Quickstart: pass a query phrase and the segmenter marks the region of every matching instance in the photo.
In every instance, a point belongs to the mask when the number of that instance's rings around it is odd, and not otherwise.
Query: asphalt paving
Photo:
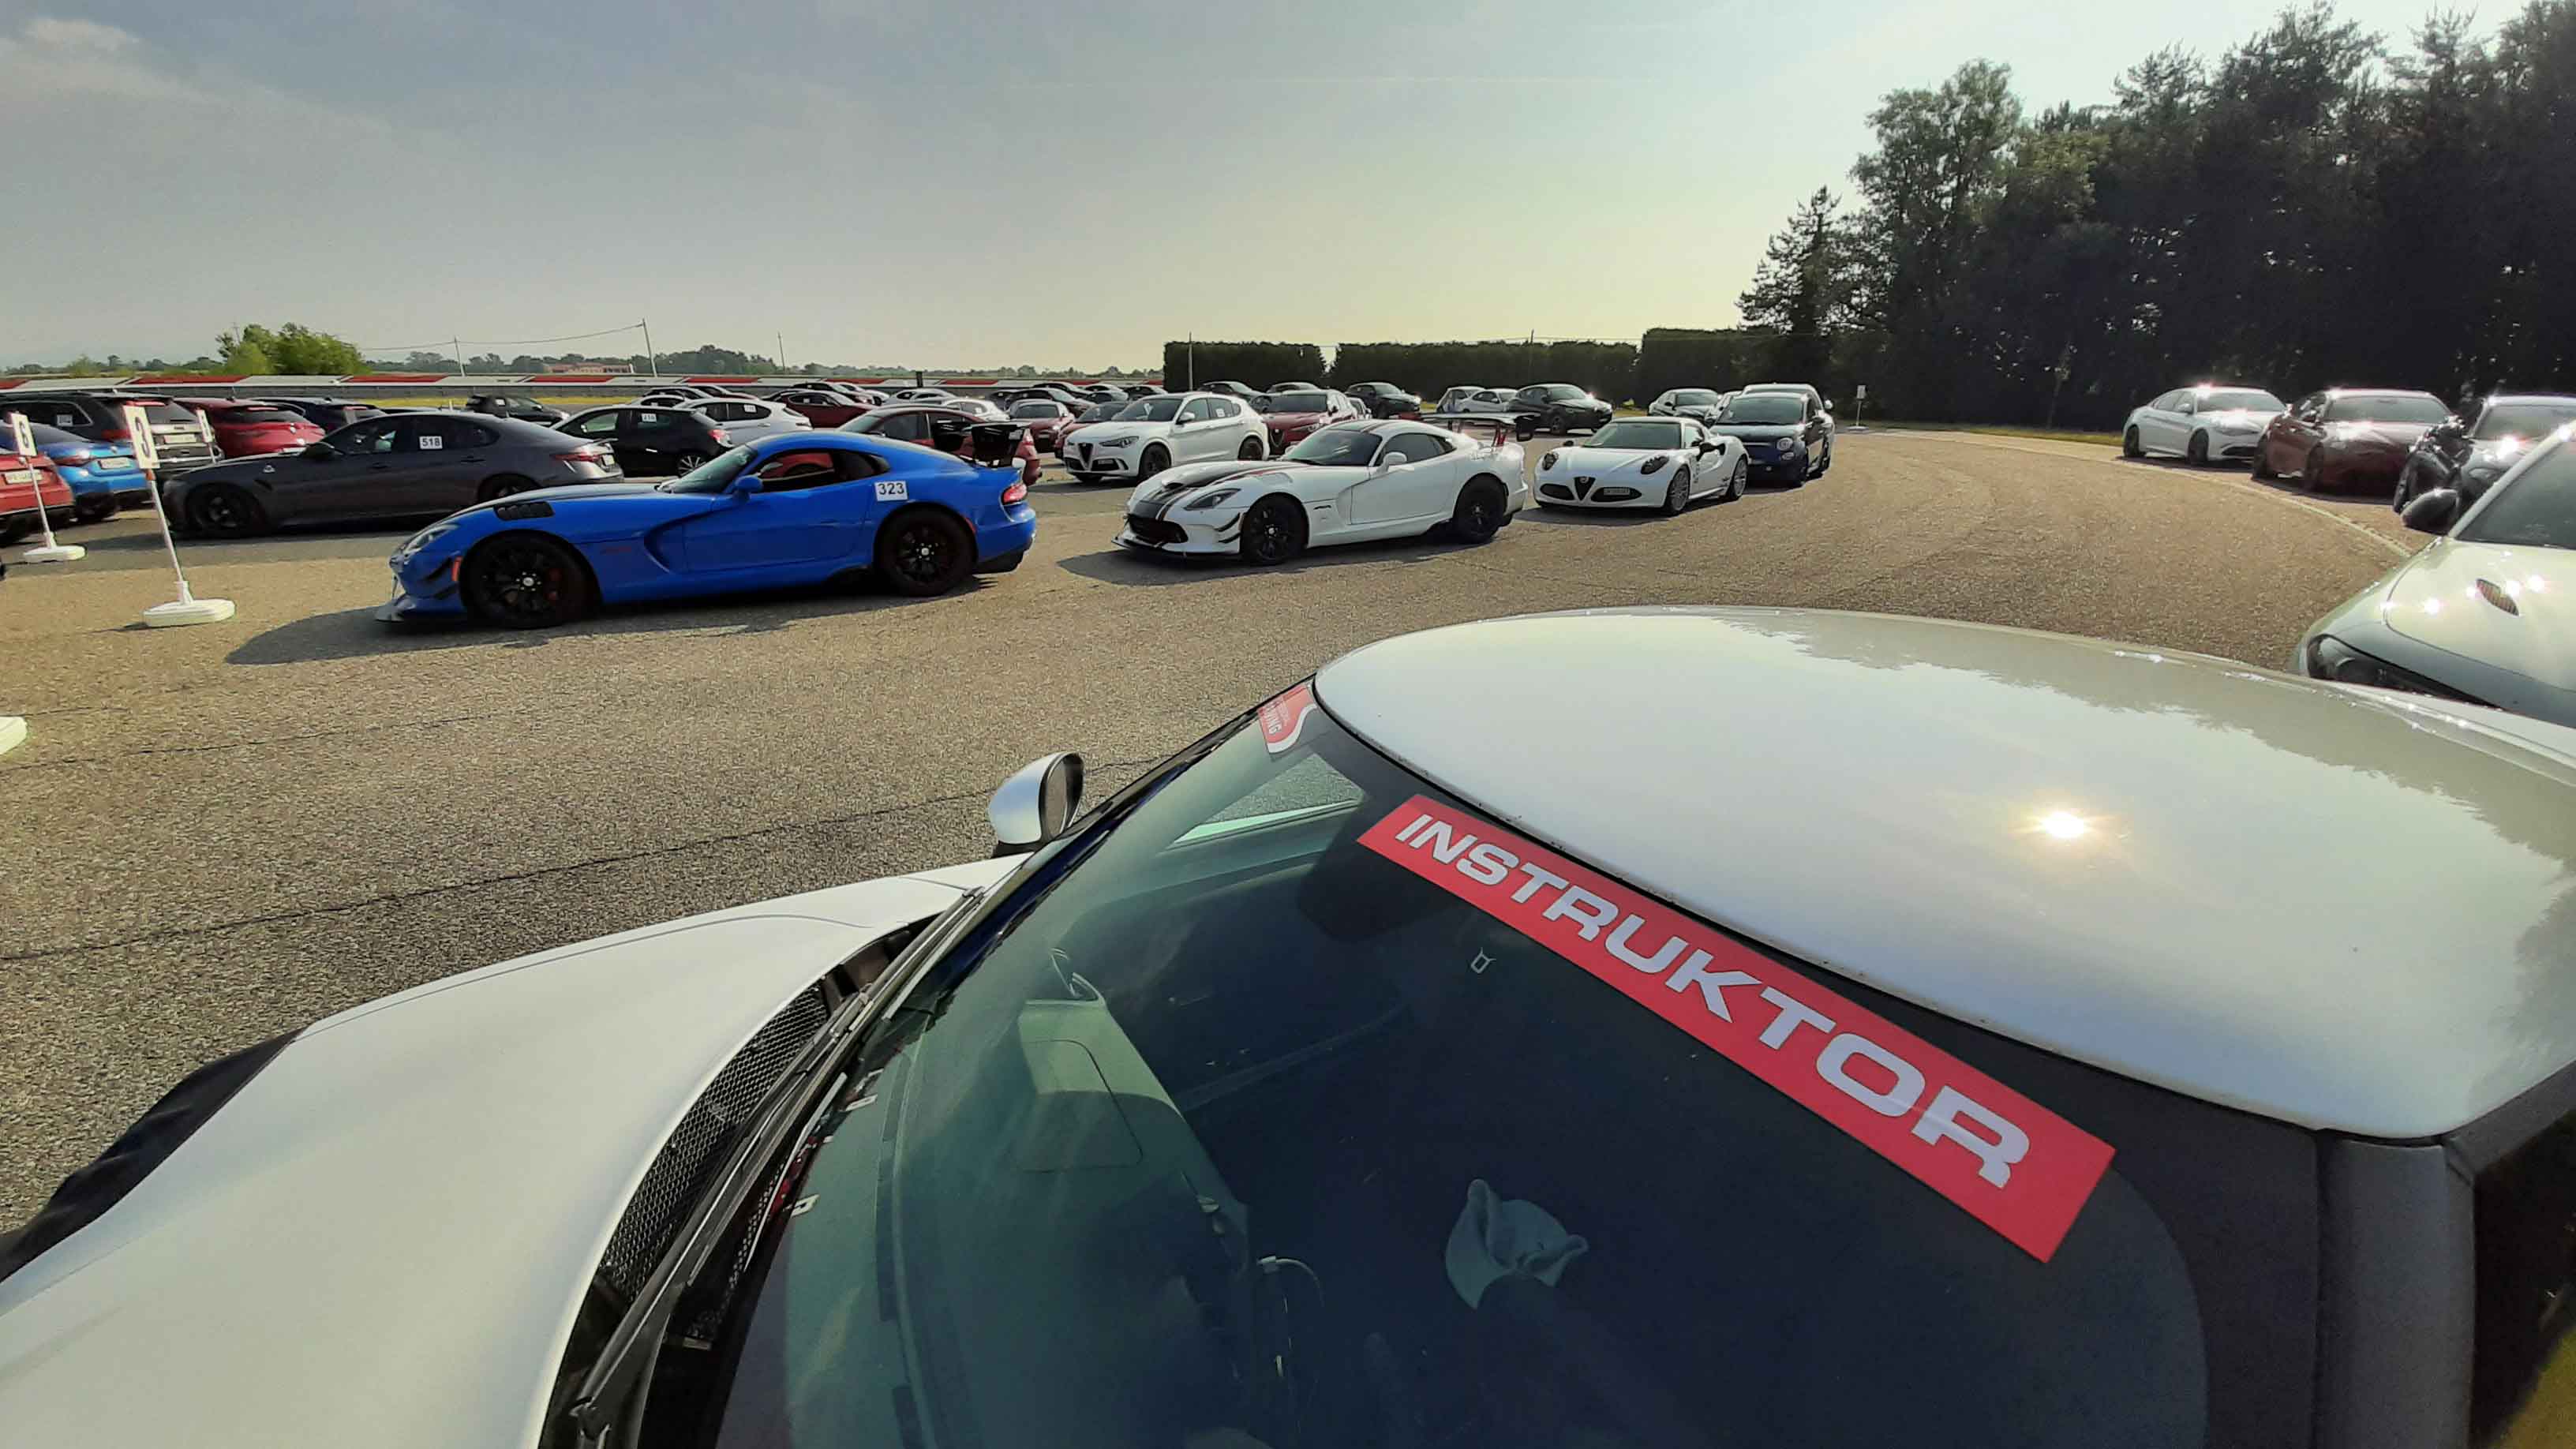
[[[1431,540],[1323,551],[1271,571],[1128,557],[1110,543],[1126,492],[1050,478],[1035,489],[1042,534],[1023,567],[931,601],[843,591],[772,595],[618,612],[552,632],[396,631],[375,621],[398,528],[183,545],[194,591],[237,602],[229,624],[147,631],[137,619],[174,589],[148,514],[74,531],[89,559],[13,569],[0,586],[0,711],[29,717],[29,742],[0,760],[0,1224],[14,1223],[173,1082],[204,1060],[377,995],[498,959],[705,909],[984,854],[984,797],[1009,770],[1047,750],[1079,749],[1105,789],[1352,647],[1425,626],[1524,612],[1631,603],[1761,604],[1886,611],[2053,629],[2281,666],[2303,627],[2414,547],[2383,502],[2311,499],[2231,473],[2119,460],[2100,447],[1955,434],[1846,433],[1827,477],[1680,516],[1528,513],[1480,549]]]

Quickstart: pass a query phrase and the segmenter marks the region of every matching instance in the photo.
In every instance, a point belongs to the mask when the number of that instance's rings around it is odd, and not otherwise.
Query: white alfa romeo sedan
[[[2576,732],[2466,705],[2333,687],[2211,658],[1930,620],[1752,609],[1601,611],[1458,626],[1371,644],[1246,712],[1087,809],[1073,756],[1040,758],[992,797],[997,858],[772,900],[589,941],[423,985],[217,1061],[180,1084],[0,1250],[0,1438],[15,1445],[302,1449],[635,1449],[659,1445],[1301,1449],[1305,1446],[2049,1446],[2053,1449],[2564,1449],[2576,1403],[2576,895]]]

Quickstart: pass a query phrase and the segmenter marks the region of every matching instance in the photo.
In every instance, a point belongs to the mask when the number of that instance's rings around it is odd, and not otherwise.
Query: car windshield
[[[1701,389],[1682,389],[1669,395],[1670,404],[1678,406],[1717,406],[1721,400],[1716,391]]]
[[[2274,396],[2262,390],[2222,390],[2196,392],[2196,408],[2200,413],[2237,410],[2267,412],[2283,411],[2284,404]]]
[[[1176,395],[1144,399],[1130,404],[1117,414],[1117,421],[1150,421],[1155,422],[1172,421],[1184,400]]]
[[[1327,466],[1365,466],[1374,459],[1380,440],[1375,433],[1363,428],[1338,428],[1329,428],[1310,434],[1281,455],[1285,459]]]
[[[2428,395],[2338,397],[2328,405],[2323,420],[2327,422],[2371,421],[2416,425],[2438,424],[2449,416],[2449,409],[2438,400]]]
[[[1040,419],[1058,417],[1063,411],[1062,405],[1051,401],[1024,401],[1013,405],[1009,416],[1016,418],[1033,418]]]
[[[1596,448],[1653,450],[1683,447],[1683,427],[1679,422],[1662,420],[1628,419],[1613,422],[1600,428],[1586,441],[1585,446]]]
[[[1325,393],[1314,391],[1269,394],[1255,399],[1252,406],[1260,413],[1319,413],[1329,410],[1330,401]]]
[[[813,1131],[804,1173],[733,1313],[716,1449],[835,1444],[1258,1445],[1865,1445],[1916,1443],[2093,1445],[2107,1424],[2125,1449],[2304,1439],[2282,1408],[2312,1390],[2310,1361],[2266,1338],[2281,1302],[2313,1301],[2314,1148],[2302,1134],[2079,1068],[1840,981],[1838,1015],[1982,1074],[2033,1107],[2120,1137],[2113,1167],[2068,1207],[2073,1226],[2043,1261],[1680,1024],[1715,989],[1774,1028],[1813,1026],[1805,1059],[1849,1063],[1833,1022],[1680,954],[1689,931],[1755,965],[1754,953],[1668,911],[1642,932],[1550,858],[1365,746],[1293,693],[1101,811],[1090,828],[1046,848],[869,1034]],[[1846,1033],[1869,1098],[1906,1094],[1889,1052]],[[1761,956],[1783,987],[1824,992],[1809,968]]]
[[[672,493],[713,494],[722,492],[747,463],[752,455],[752,447],[745,445],[730,449],[687,473],[660,485],[660,491]]]
[[[1111,420],[1119,416],[1130,404],[1115,402],[1105,402],[1094,405],[1081,414],[1079,421],[1086,424]]]
[[[2482,411],[2472,436],[2479,441],[2498,441],[2509,437],[2532,439],[2546,435],[2565,423],[2576,419],[2576,399],[2563,403],[2521,403],[2492,405]]]
[[[2521,472],[2496,489],[2492,498],[2463,526],[2458,537],[2466,542],[2576,549],[2576,450],[2562,444],[2533,459]]]
[[[308,421],[302,415],[282,408],[232,408],[209,413],[212,420],[221,425],[237,427],[256,425],[293,424]]]
[[[1720,423],[1751,424],[1794,424],[1804,419],[1804,401],[1799,395],[1786,393],[1744,393],[1727,403],[1720,417]]]

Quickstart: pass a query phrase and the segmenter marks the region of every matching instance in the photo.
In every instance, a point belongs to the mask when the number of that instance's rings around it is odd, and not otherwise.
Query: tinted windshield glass
[[[1631,1446],[2100,1445],[2107,1424],[2123,1449],[2305,1441],[2315,1277],[2287,1232],[2314,1229],[2314,1150],[2301,1135],[2078,1069],[1839,982],[1855,1013],[1875,1014],[2090,1130],[2117,1137],[2118,1157],[2045,1263],[1546,941],[1572,939],[1564,920],[1521,934],[1435,880],[1520,877],[1446,830],[1393,838],[1427,809],[1471,815],[1314,713],[1282,744],[1250,722],[1033,862],[1029,874],[870,1038],[826,1118],[747,1310],[715,1442],[722,1449],[794,1444]],[[2135,1183],[2168,1184],[2222,1224],[2160,1213]],[[1681,943],[1661,926],[1621,944],[1635,953]],[[2260,1337],[2243,1334],[2245,1278],[2260,1295]],[[1542,872],[1530,889],[1572,903],[1565,879]]]
[[[1715,391],[1700,389],[1683,389],[1672,394],[1670,400],[1673,405],[1682,406],[1716,406],[1721,399]]]
[[[1183,399],[1176,395],[1140,400],[1128,405],[1116,415],[1119,421],[1171,421],[1177,414]]]
[[[2458,534],[2465,541],[2576,549],[2576,451],[2562,444],[2534,460],[2519,474],[2494,491],[2494,496]]]
[[[1322,392],[1296,392],[1265,395],[1254,400],[1253,405],[1257,411],[1264,413],[1302,413],[1327,411],[1330,406],[1329,398]]]
[[[2510,404],[2491,406],[2483,410],[2474,431],[2474,438],[2483,441],[2492,441],[2510,437],[2533,439],[2543,436],[2576,417],[2576,400],[2565,404]]]
[[[1130,405],[1122,403],[1101,403],[1088,408],[1079,419],[1083,424],[1107,421],[1119,416]]]
[[[1682,426],[1677,422],[1630,419],[1610,423],[1597,430],[1586,442],[1586,446],[1613,449],[1667,449],[1683,446]]]
[[[1051,418],[1059,415],[1062,410],[1062,405],[1049,401],[1029,401],[1016,404],[1012,407],[1010,416],[1017,418]]]
[[[1793,424],[1802,421],[1804,414],[1803,400],[1797,395],[1782,393],[1744,393],[1725,405],[1720,422],[1751,424]]]
[[[2447,407],[2431,396],[2401,396],[2380,397],[2349,397],[2333,400],[2324,415],[2324,422],[2372,421],[2428,425],[2441,423],[2450,415]]]
[[[1309,435],[1283,454],[1285,458],[1324,465],[1345,466],[1366,465],[1373,460],[1380,441],[1375,433],[1363,428],[1327,428]]]
[[[1541,395],[1551,400],[1568,400],[1586,396],[1581,389],[1569,384],[1545,385],[1536,390]]]
[[[722,492],[749,459],[753,450],[748,445],[736,447],[717,456],[693,471],[660,485],[662,492],[710,494]]]
[[[2201,412],[2236,410],[2275,412],[2283,410],[2284,405],[2280,400],[2267,392],[2256,390],[2214,390],[2195,394],[2196,409]]]

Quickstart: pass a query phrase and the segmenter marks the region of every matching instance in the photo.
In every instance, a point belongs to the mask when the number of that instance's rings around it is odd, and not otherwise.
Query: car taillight
[[[567,464],[581,464],[604,465],[607,456],[601,451],[590,446],[568,452],[552,455],[555,461]]]
[[[74,451],[59,455],[55,458],[56,464],[84,465],[92,461],[94,455],[86,451]]]
[[[1029,496],[1029,490],[1025,482],[1016,482],[1005,489],[1001,497],[1001,502],[1006,505],[1022,502]]]
[[[126,429],[118,427],[100,429],[100,437],[102,441],[115,442],[124,442],[129,440],[131,435]]]
[[[723,427],[717,427],[712,430],[713,441],[720,445],[729,443],[729,435]]]

